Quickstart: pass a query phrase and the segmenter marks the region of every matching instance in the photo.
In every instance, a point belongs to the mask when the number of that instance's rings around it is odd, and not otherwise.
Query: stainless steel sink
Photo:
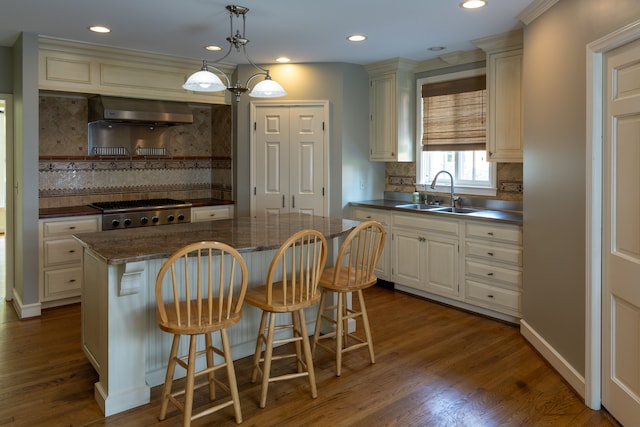
[[[409,209],[418,210],[437,210],[442,209],[441,205],[419,204],[402,204],[394,206],[397,208]]]

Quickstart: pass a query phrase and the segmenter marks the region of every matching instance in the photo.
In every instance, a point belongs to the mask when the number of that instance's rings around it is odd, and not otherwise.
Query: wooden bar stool
[[[286,380],[304,376],[308,377],[312,398],[317,398],[317,391],[309,337],[307,331],[304,309],[317,303],[320,298],[318,282],[325,265],[327,253],[327,242],[322,234],[314,230],[303,230],[290,236],[276,252],[269,266],[265,285],[247,291],[246,302],[262,310],[261,320],[256,345],[251,381],[255,383],[259,370],[262,376],[260,407],[265,408],[269,382]],[[297,372],[271,377],[272,361],[295,358],[297,367]],[[295,344],[295,353],[273,356],[273,346],[292,342]],[[277,314],[291,314],[291,324],[276,324]],[[275,338],[275,331],[291,329],[291,334],[287,338],[284,333]]]
[[[371,363],[375,363],[375,359],[368,317],[363,295],[363,290],[375,284],[377,280],[374,271],[383,249],[386,233],[382,225],[376,221],[364,221],[349,233],[339,249],[335,267],[325,269],[320,279],[321,293],[320,307],[318,313],[313,341],[313,352],[319,346],[336,353],[336,376],[341,376],[342,354],[363,347],[368,346]],[[346,296],[355,292],[358,296],[359,310],[355,310],[355,304],[348,308]],[[334,330],[324,335],[319,334],[323,319],[334,326]],[[337,295],[337,304],[327,306],[327,296],[330,291]],[[356,331],[350,333],[348,329],[348,322],[351,318],[356,322]],[[364,337],[357,333],[357,321],[360,317],[364,333]],[[331,345],[319,342],[325,339],[335,339],[335,343]]]
[[[166,375],[159,419],[165,420],[169,400],[184,413],[184,426],[190,426],[191,421],[232,405],[237,423],[243,422],[234,367],[226,329],[237,323],[243,314],[241,310],[247,287],[248,277],[246,264],[240,253],[230,246],[219,242],[200,242],[188,245],[172,254],[161,267],[156,280],[157,321],[160,329],[174,335]],[[216,384],[231,395],[230,399],[209,407],[195,415],[192,414],[194,390],[208,385],[210,401],[215,401]],[[185,388],[172,393],[173,379],[177,363],[187,371]],[[189,336],[188,355],[178,356],[181,335]],[[215,378],[215,371],[226,367],[228,379],[228,386]],[[196,372],[195,368],[197,356],[206,356],[206,368]],[[222,349],[213,346],[212,332],[220,331]],[[200,334],[205,336],[205,346],[204,350],[197,351],[197,338]],[[214,353],[224,357],[224,362],[215,366]],[[207,381],[195,385],[195,377],[207,375]],[[183,394],[184,400],[177,400]]]

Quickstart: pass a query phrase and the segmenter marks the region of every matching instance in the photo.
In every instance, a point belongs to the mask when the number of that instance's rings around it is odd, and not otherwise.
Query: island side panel
[[[94,365],[99,375],[99,380],[95,385],[95,398],[106,417],[150,402],[150,389],[145,380],[146,332],[146,294],[145,290],[147,277],[145,262],[114,265],[107,265],[104,261],[85,248],[84,257],[85,284],[83,290],[83,303],[87,301],[87,307],[83,308],[85,314],[83,318],[88,325],[82,328],[86,351],[96,361]],[[98,330],[98,338],[89,338],[89,334],[94,334]]]

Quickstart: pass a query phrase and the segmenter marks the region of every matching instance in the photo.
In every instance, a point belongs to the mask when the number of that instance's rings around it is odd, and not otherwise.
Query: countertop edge
[[[79,206],[60,207],[48,208],[39,208],[39,219],[57,218],[77,216],[101,215],[101,210],[88,205],[81,205]],[[217,206],[230,205],[234,205],[236,202],[216,199],[195,199],[188,202],[194,207]]]
[[[504,217],[498,218],[485,216],[464,214],[456,214],[443,212],[402,208],[397,207],[397,205],[411,203],[395,200],[378,199],[380,200],[358,201],[349,203],[350,206],[357,206],[404,213],[427,215],[433,215],[445,218],[467,219],[469,220],[508,224],[523,225],[522,212],[502,211]]]

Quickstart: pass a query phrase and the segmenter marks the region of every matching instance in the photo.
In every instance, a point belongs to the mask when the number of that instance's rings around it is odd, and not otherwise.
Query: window
[[[418,116],[423,119],[418,121],[418,134],[422,143],[417,147],[416,183],[423,185],[425,190],[430,190],[429,186],[439,170],[446,170],[452,174],[456,192],[467,194],[496,195],[496,165],[487,161],[485,143],[486,139],[484,69],[477,69],[464,72],[418,79]],[[441,175],[438,180],[438,191],[443,192],[442,187],[450,186],[449,176]]]

